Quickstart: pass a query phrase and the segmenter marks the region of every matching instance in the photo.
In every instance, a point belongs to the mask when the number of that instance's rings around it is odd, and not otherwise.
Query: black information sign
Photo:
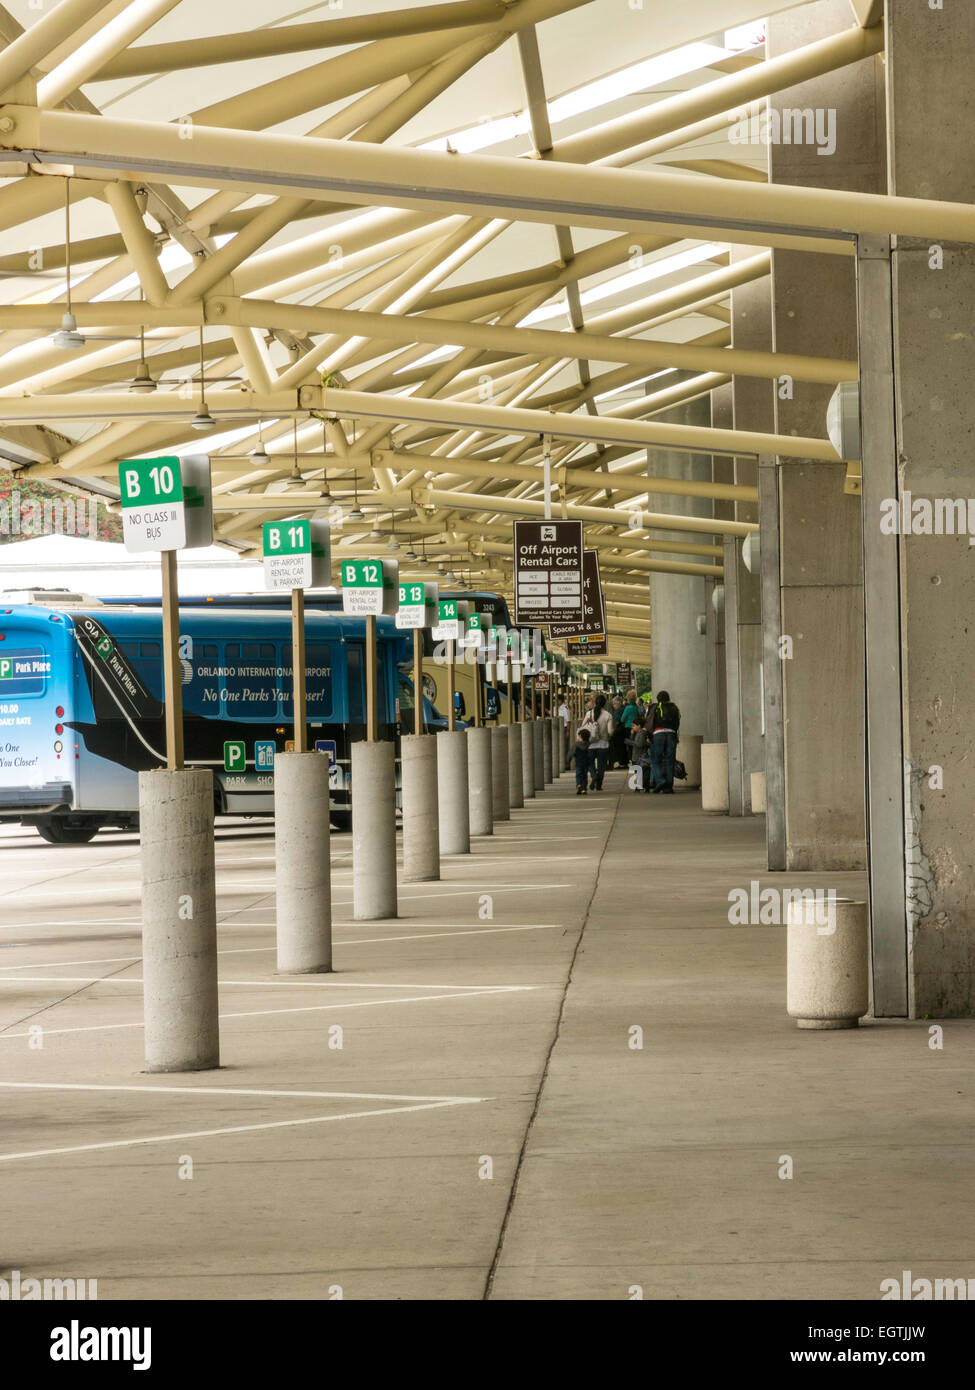
[[[569,653],[584,659],[590,656],[603,655],[607,654],[608,648],[607,638],[605,634],[589,636],[567,638],[567,648]]]
[[[606,631],[606,621],[598,565],[598,551],[585,549],[583,557],[583,612],[581,621],[549,623],[549,636],[552,640],[573,637],[601,637]]]
[[[618,686],[623,690],[627,690],[633,687],[633,668],[631,663],[616,663],[617,681]]]
[[[581,521],[514,521],[515,624],[536,626],[548,623],[581,623],[583,619],[583,529]]]

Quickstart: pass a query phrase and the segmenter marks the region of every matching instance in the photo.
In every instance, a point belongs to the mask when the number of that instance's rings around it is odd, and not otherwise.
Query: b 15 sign
[[[210,460],[208,456],[168,457],[126,460],[119,464],[119,483],[125,549],[135,553],[172,551],[210,545],[213,539],[212,505],[210,479]]]
[[[343,561],[340,567],[344,613],[359,615],[390,615],[397,611],[397,595],[398,561],[385,559]]]
[[[263,561],[265,584],[269,589],[286,589],[290,590],[328,586],[331,576],[330,551],[330,533],[327,521],[310,519],[291,519],[284,521],[267,522],[263,526]]]
[[[397,628],[410,630],[432,627],[436,620],[438,608],[438,585],[434,583],[411,582],[398,585],[398,605],[395,621]]]

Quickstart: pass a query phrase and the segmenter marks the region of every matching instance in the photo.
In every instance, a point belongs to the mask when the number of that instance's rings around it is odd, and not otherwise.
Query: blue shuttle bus
[[[104,827],[134,827],[138,820],[138,772],[165,765],[161,613],[159,603],[139,604],[52,592],[0,609],[0,819],[34,826],[49,843],[85,843]],[[214,769],[216,814],[264,815],[273,814],[273,750],[283,751],[293,735],[290,612],[274,606],[180,606],[180,649],[186,766]],[[309,741],[331,758],[332,820],[340,829],[350,825],[350,743],[365,737],[365,619],[311,610],[306,615],[306,671]],[[377,619],[380,738],[397,739],[401,667],[409,659],[410,635],[397,630],[391,617]],[[237,741],[246,745],[243,771],[224,771],[224,743]],[[425,718],[436,728],[439,713],[425,701]]]

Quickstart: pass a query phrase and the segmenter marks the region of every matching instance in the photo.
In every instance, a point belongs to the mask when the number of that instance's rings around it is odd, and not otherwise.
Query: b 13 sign
[[[433,583],[412,582],[398,585],[398,607],[395,620],[397,628],[406,629],[419,629],[433,626],[436,620],[438,605],[438,585]]]
[[[299,589],[328,586],[331,576],[329,526],[325,520],[290,519],[286,521],[266,522],[263,527],[263,561],[265,584],[270,589]]]
[[[119,464],[119,483],[125,549],[135,553],[171,551],[210,545],[213,539],[213,527],[210,476],[210,460],[208,456],[172,457],[126,460]]]

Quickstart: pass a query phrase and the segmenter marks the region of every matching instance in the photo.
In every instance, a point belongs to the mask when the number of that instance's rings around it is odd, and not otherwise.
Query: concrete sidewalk
[[[622,795],[569,982],[555,1043],[522,1159],[490,1297],[505,1299],[766,1299],[879,1299],[884,1277],[975,1277],[975,1211],[971,1201],[972,1087],[975,1023],[963,1019],[945,1022],[943,1050],[929,1048],[929,1023],[870,1022],[855,1031],[800,1032],[785,1013],[785,927],[729,925],[728,890],[758,878],[762,885],[835,888],[839,895],[864,896],[863,875],[764,873],[763,821],[704,815],[695,795],[669,799]],[[632,1028],[642,1029],[642,1049],[630,1047]]]

